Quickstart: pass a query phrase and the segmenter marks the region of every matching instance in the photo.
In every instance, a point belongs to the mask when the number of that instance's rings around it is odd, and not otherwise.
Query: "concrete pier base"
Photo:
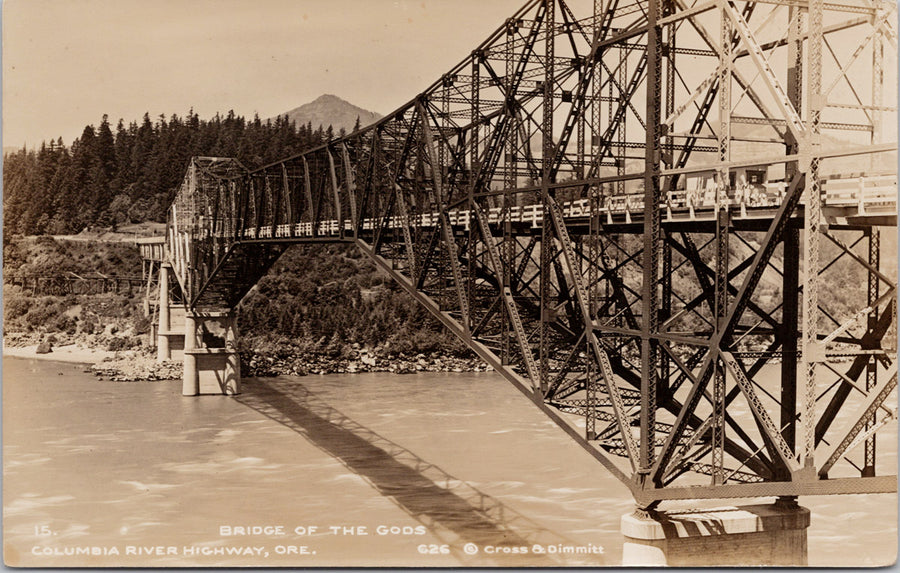
[[[154,338],[156,342],[158,362],[183,359],[183,354],[185,335],[185,309],[181,304],[171,304],[168,290],[170,267],[167,263],[160,267],[159,274],[160,280],[159,297],[157,305],[158,313],[158,321],[154,329]]]
[[[164,309],[160,307],[159,314],[160,320],[156,330],[157,352],[157,362],[182,360],[185,341],[185,308],[179,304],[172,304]],[[163,324],[163,316],[166,316],[167,324]],[[165,325],[166,329],[161,328]]]
[[[161,333],[168,333],[170,330],[170,322],[168,282],[168,278],[170,266],[165,264],[160,267],[159,275],[160,279],[158,308],[159,310],[157,334],[157,361],[162,362],[170,359],[170,347],[168,335]]]
[[[183,365],[183,390],[182,392],[184,396],[195,396],[199,394],[199,372],[197,368],[197,364],[195,352],[196,342],[196,324],[193,313],[188,312],[185,317],[185,331]]]
[[[632,514],[622,516],[621,529],[624,536],[623,566],[663,566],[686,567],[721,566],[807,566],[807,529],[810,523],[810,511],[802,507],[780,507],[773,505],[748,505],[737,507],[724,507],[706,510],[676,510],[656,513],[649,517]]]
[[[186,396],[209,395],[238,395],[241,391],[240,359],[237,349],[237,329],[236,320],[233,313],[228,311],[198,311],[187,313],[185,320],[185,336],[183,386],[182,394]]]

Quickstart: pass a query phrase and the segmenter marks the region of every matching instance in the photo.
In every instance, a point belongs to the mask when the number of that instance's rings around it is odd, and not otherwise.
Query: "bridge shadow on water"
[[[533,545],[579,545],[575,541],[565,538],[546,529],[465,482],[457,479],[408,450],[357,423],[329,405],[298,382],[278,379],[264,380],[258,379],[244,387],[244,394],[237,396],[236,400],[302,435],[324,452],[340,461],[346,468],[365,479],[380,493],[390,499],[406,513],[424,525],[443,542],[451,545],[451,553],[464,563],[477,559],[481,564],[491,557],[481,552],[475,557],[465,554],[461,547],[466,543],[497,546],[528,547],[529,555],[507,556],[502,561],[506,564],[541,566],[558,566],[554,555],[537,555],[530,553]],[[591,556],[590,565],[603,565],[596,560],[601,556]]]

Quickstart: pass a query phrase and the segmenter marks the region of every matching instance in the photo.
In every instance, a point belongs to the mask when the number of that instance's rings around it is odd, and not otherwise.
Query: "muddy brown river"
[[[64,566],[586,566],[619,565],[622,553],[619,519],[633,508],[629,491],[497,374],[339,375],[247,380],[241,397],[182,398],[179,382],[118,383],[98,380],[78,365],[23,359],[3,358],[3,462],[4,554],[7,565],[51,567]],[[802,498],[800,503],[813,511],[808,543],[810,566],[884,565],[896,557],[897,519],[895,495]],[[883,457],[882,473],[895,472],[896,455]],[[896,453],[896,441],[878,446]]]

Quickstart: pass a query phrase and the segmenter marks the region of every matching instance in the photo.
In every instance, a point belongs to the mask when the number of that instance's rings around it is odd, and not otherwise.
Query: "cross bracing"
[[[627,485],[643,508],[665,500],[896,491],[896,479],[876,464],[876,435],[896,427],[896,267],[885,263],[882,227],[896,228],[896,6],[885,2],[618,0],[532,0],[425,91],[372,126],[251,172],[232,159],[195,158],[170,213],[166,245],[177,278],[193,308],[233,308],[290,243],[352,242]],[[860,278],[845,297],[830,296],[850,276]]]

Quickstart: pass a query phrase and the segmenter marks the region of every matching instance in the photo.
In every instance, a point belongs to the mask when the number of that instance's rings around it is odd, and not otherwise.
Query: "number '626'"
[[[417,547],[417,549],[420,554],[435,555],[442,554],[440,555],[445,555],[450,553],[449,545],[445,545],[429,544],[428,545],[422,544]]]

